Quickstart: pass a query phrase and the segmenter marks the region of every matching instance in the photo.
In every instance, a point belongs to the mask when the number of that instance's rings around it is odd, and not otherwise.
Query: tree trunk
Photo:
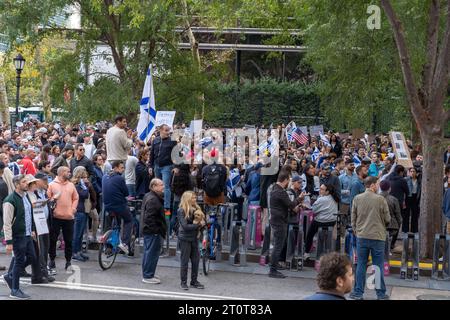
[[[49,90],[50,89],[51,77],[46,74],[44,74],[42,80],[42,86],[41,88],[43,100],[43,110],[46,122],[51,122],[52,120],[52,115],[50,99]]]
[[[1,72],[0,74],[0,121],[9,124],[9,109],[7,96],[6,87],[3,74]]]
[[[442,155],[444,150],[442,144],[443,134],[425,132],[421,132],[423,149],[424,150],[423,157],[424,155],[422,182],[421,192],[420,209],[421,214],[419,223],[420,239],[420,253],[421,257],[433,257],[434,234],[442,232],[442,197],[443,185],[442,181],[443,173]]]
[[[191,27],[188,16],[189,16],[188,9],[187,1],[183,0],[182,3],[183,9],[183,13],[185,16],[185,27],[186,27],[189,40],[196,69],[196,70],[199,74],[201,70],[201,62],[199,49],[198,44]],[[202,117],[200,118],[204,119],[205,109],[205,97],[203,92],[197,96],[202,108]]]

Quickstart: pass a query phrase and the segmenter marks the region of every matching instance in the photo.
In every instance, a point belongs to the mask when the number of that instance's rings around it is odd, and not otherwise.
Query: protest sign
[[[165,124],[171,127],[172,129],[175,117],[176,111],[157,111],[155,126],[158,127],[164,124]]]
[[[390,132],[390,136],[392,145],[394,150],[398,165],[402,165],[406,168],[410,168],[414,166],[413,165],[410,155],[409,149],[407,145],[406,140],[402,132]]]

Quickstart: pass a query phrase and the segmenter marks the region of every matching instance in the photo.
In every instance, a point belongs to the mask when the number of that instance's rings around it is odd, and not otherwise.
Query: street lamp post
[[[21,54],[20,53],[12,60],[14,61],[14,65],[16,69],[17,76],[16,81],[16,103],[15,118],[16,122],[18,121],[19,117],[19,101],[20,91],[21,77],[21,73],[23,70],[25,64],[25,60]],[[14,120],[11,124],[11,129],[12,129],[14,125]]]

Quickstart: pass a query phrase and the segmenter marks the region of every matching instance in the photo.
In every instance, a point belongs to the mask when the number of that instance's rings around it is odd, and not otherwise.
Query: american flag
[[[308,141],[308,137],[302,132],[300,128],[297,127],[292,133],[292,138],[297,142],[302,145],[306,144]]]

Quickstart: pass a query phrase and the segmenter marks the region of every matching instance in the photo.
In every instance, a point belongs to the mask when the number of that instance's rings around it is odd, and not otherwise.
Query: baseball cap
[[[47,181],[48,179],[48,175],[45,174],[41,172],[38,172],[35,176],[36,179],[43,180]]]
[[[294,175],[292,178],[292,183],[302,181],[301,177],[299,176],[301,175]]]
[[[28,184],[38,181],[38,179],[36,179],[33,175],[29,174],[28,173],[25,177],[27,181],[27,185]]]

